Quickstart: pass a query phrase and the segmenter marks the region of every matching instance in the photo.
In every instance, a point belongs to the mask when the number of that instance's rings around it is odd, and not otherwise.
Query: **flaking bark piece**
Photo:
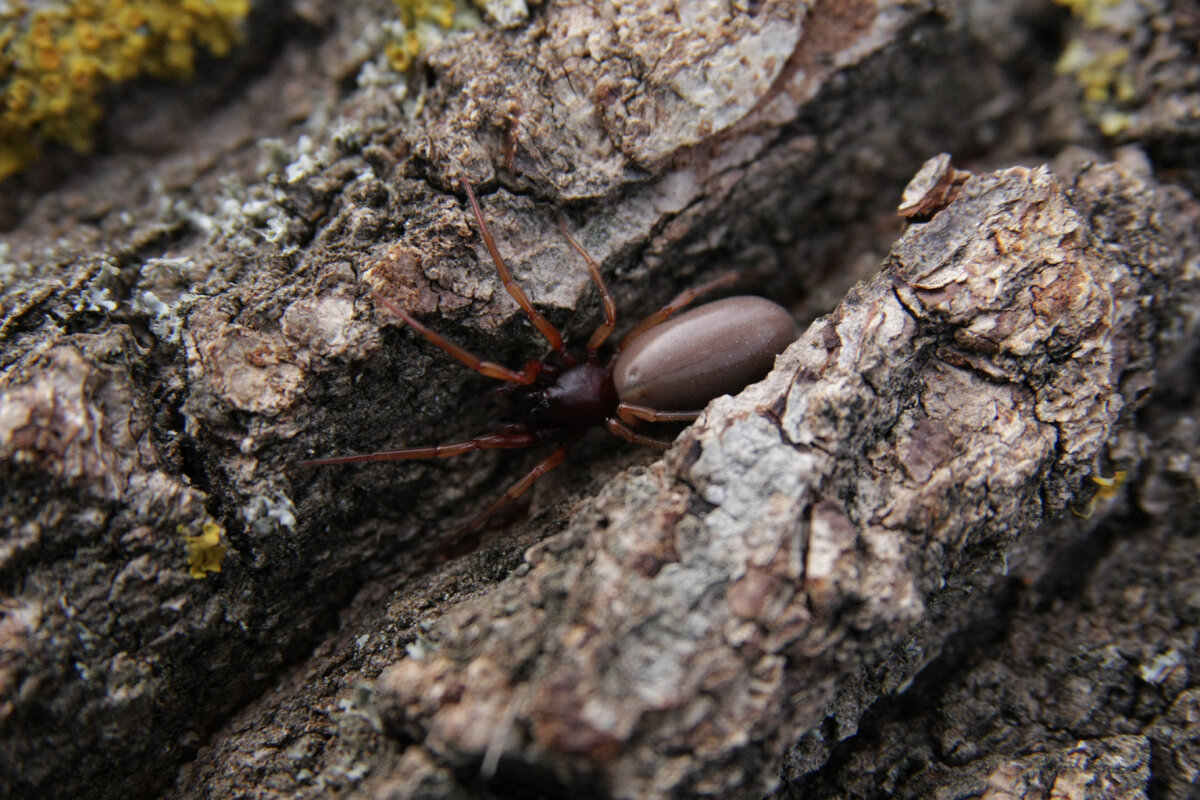
[[[962,186],[971,176],[970,172],[954,168],[949,154],[944,153],[927,161],[905,189],[898,210],[900,216],[913,221],[926,221],[934,214],[949,204],[958,194]]]
[[[1151,381],[1152,366],[1190,346],[1198,287],[1188,267],[1199,255],[1194,206],[1177,192],[1153,186],[1124,164],[1086,168],[1068,184],[1043,169],[1014,168],[968,179],[951,205],[900,238],[877,278],[859,287],[781,356],[772,375],[736,398],[719,398],[661,462],[618,479],[576,512],[565,531],[528,551],[529,565],[486,597],[466,603],[431,627],[431,648],[388,669],[378,681],[375,709],[388,726],[446,765],[618,797],[759,796],[776,783],[782,757],[801,735],[819,725],[836,697],[841,707],[861,708],[881,692],[895,690],[932,656],[955,623],[958,600],[983,587],[1017,537],[1034,536],[1087,497],[1083,479],[1102,468],[1106,445]]]

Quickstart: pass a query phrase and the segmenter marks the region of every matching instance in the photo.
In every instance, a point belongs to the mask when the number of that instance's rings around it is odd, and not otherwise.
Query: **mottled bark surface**
[[[388,2],[372,3],[263,3],[250,30],[273,39],[185,90],[138,86],[117,97],[101,156],[54,161],[11,184],[3,203],[1,362],[0,785],[9,796],[507,796],[975,796],[1185,796],[1200,767],[1195,718],[1197,437],[1193,396],[1198,271],[1196,15],[1188,2],[1078,19],[1042,3],[544,3],[471,33],[434,48],[407,78],[382,69]],[[382,291],[473,351],[515,367],[545,346],[497,282],[457,184],[472,178],[501,248],[534,302],[579,342],[599,317],[587,273],[558,230],[560,216],[603,267],[626,325],[683,289],[728,269],[791,308],[808,328],[762,384],[713,404],[664,457],[595,438],[535,491],[527,512],[464,556],[441,562],[454,531],[532,462],[518,454],[405,465],[303,469],[301,458],[469,437],[495,417],[486,384],[373,307],[369,290]],[[1115,76],[1054,62],[1075,42],[1126,53]]]
[[[566,782],[595,781],[619,797],[766,791],[794,734],[817,727],[836,698],[847,721],[882,692],[891,692],[936,653],[947,630],[961,629],[970,593],[984,590],[1016,538],[1056,522],[1081,496],[1083,482],[1111,464],[1107,445],[1128,407],[1152,384],[1151,367],[1181,344],[1180,316],[1196,303],[1196,285],[1169,300],[1154,289],[1181,283],[1200,255],[1197,206],[1175,192],[1153,189],[1122,167],[1098,166],[1065,184],[1045,170],[1012,169],[967,180],[958,199],[898,242],[880,275],[851,294],[780,357],[770,378],[730,400],[721,400],[677,441],[667,459],[610,485],[576,511],[564,532],[528,553],[529,570],[443,618],[428,634],[433,644],[382,674],[372,708],[389,724],[451,763],[508,759]],[[1130,213],[1153,193],[1153,212]],[[680,751],[665,770],[664,752]]]

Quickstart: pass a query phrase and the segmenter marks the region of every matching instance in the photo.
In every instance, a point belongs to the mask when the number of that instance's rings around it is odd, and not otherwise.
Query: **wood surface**
[[[565,2],[493,3],[478,27],[430,48],[407,75],[387,71],[382,49],[391,2],[258,4],[242,51],[206,66],[193,86],[134,85],[116,92],[94,156],[55,154],[3,186],[0,257],[0,793],[15,797],[1139,797],[1187,797],[1200,770],[1198,664],[1196,334],[1200,265],[1200,83],[1194,3],[1122,4],[1124,26],[1044,2]],[[683,289],[733,269],[744,289],[784,302],[806,330],[762,383],[713,403],[664,456],[596,432],[496,528],[465,544],[454,532],[546,452],[491,454],[448,461],[304,469],[301,459],[468,438],[496,421],[490,381],[467,371],[372,303],[380,291],[473,352],[516,368],[546,346],[499,284],[459,184],[474,183],[498,245],[534,303],[580,345],[601,317],[585,267],[559,231],[560,219],[602,266],[625,329]],[[1119,96],[1090,95],[1060,57],[1076,41],[1096,53],[1125,50]],[[220,529],[222,569],[192,578],[185,540]]]

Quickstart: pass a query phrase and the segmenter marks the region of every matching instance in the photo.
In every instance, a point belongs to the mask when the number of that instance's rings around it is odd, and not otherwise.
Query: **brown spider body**
[[[462,181],[486,245],[505,288],[547,340],[553,352],[545,358],[529,362],[519,371],[480,359],[431,330],[391,300],[376,293],[375,300],[432,343],[480,374],[507,382],[502,391],[510,397],[517,421],[490,433],[460,442],[305,461],[302,465],[342,464],[355,462],[443,458],[483,449],[518,449],[558,440],[559,446],[464,528],[464,533],[482,525],[500,507],[517,496],[565,458],[567,446],[591,428],[602,426],[629,442],[664,448],[670,443],[639,434],[632,429],[640,422],[691,422],[708,402],[721,394],[734,393],[767,374],[777,354],[797,337],[796,325],[787,311],[773,302],[757,297],[733,297],[709,303],[673,317],[700,295],[731,282],[736,276],[728,275],[684,292],[658,311],[642,320],[622,339],[612,356],[603,361],[599,353],[616,325],[615,305],[595,262],[563,227],[564,235],[586,263],[604,304],[605,320],[595,330],[582,357],[568,351],[558,330],[536,310],[511,276],[489,232],[471,186]]]
[[[554,378],[553,382],[531,394],[529,416],[533,424],[558,425],[568,429],[584,430],[603,425],[616,414],[619,402],[612,371],[608,367],[590,364],[582,364],[565,369]]]

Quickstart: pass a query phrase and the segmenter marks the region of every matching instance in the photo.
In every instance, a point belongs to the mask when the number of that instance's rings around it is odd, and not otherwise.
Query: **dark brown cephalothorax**
[[[564,460],[568,445],[591,428],[602,426],[629,442],[664,448],[670,443],[637,433],[633,428],[641,422],[691,422],[714,397],[735,392],[766,375],[778,354],[797,337],[795,322],[785,308],[760,297],[741,296],[715,301],[674,316],[698,297],[737,278],[729,274],[684,292],[636,325],[606,359],[600,353],[616,324],[615,304],[594,261],[563,226],[563,234],[585,262],[602,299],[605,315],[580,354],[568,349],[559,331],[536,309],[512,277],[488,229],[470,183],[462,182],[483,239],[505,288],[547,340],[552,351],[546,358],[531,361],[518,371],[480,359],[431,330],[391,300],[375,292],[374,300],[432,343],[480,374],[506,382],[511,386],[517,420],[494,432],[460,442],[303,461],[302,466],[359,462],[443,458],[483,449],[520,449],[548,441],[558,441],[558,447],[463,528],[464,533],[478,528],[499,509]]]

